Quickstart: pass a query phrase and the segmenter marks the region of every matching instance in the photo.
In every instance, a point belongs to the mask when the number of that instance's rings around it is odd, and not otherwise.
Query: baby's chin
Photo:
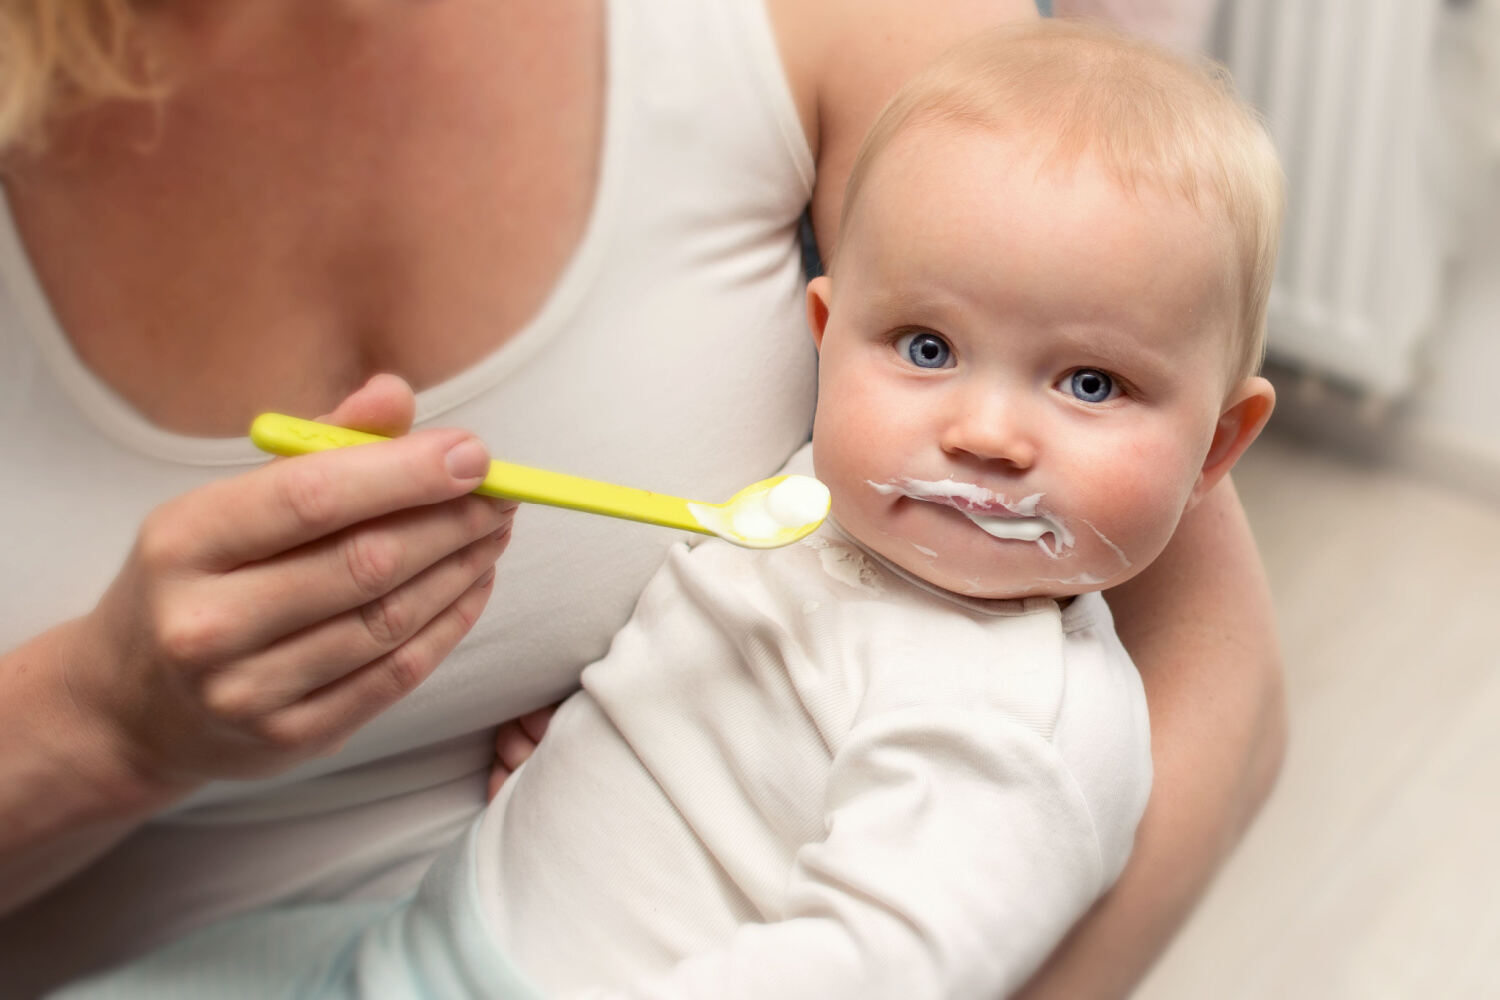
[[[998,573],[979,567],[965,567],[928,550],[919,550],[909,543],[896,539],[888,539],[895,545],[871,546],[883,556],[912,575],[937,588],[969,598],[988,600],[1019,600],[1029,598],[1049,598],[1064,602],[1081,594],[1102,590],[1116,585],[1136,574],[1111,566],[1116,572],[1107,576],[1090,573],[1083,567],[1062,560],[1057,563],[1055,576],[1022,576],[1015,573]]]
[[[964,597],[988,600],[1017,600],[1037,597],[1061,600],[1113,586],[1134,575],[1129,562],[1117,549],[1074,545],[1071,536],[1063,546],[1051,532],[1040,540],[999,539],[974,527],[956,534],[949,532],[925,532],[921,535],[928,544],[920,544],[887,520],[861,517],[858,506],[842,512],[835,497],[834,516],[842,530],[885,559],[929,585]]]
[[[1051,581],[1032,581],[1024,584],[1013,581],[1002,583],[989,583],[971,580],[944,582],[929,579],[928,582],[941,588],[966,597],[987,600],[1021,600],[1029,598],[1047,598],[1061,601],[1069,599],[1090,588],[1081,587],[1070,589]]]
[[[1014,600],[1039,597],[1064,599],[1093,588],[1081,584],[1071,587],[1060,581],[1031,578],[1017,579],[1016,575],[966,571],[964,567],[946,564],[940,555],[914,546],[898,539],[895,545],[871,546],[884,557],[913,576],[937,588],[970,598],[990,600]]]

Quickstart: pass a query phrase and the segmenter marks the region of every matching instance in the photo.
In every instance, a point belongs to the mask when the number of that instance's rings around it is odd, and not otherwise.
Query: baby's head
[[[846,192],[838,247],[828,274],[808,286],[809,316],[820,351],[820,389],[813,448],[817,474],[833,490],[833,515],[847,531],[893,562],[945,589],[978,596],[1069,595],[1122,583],[1150,563],[1168,542],[1182,513],[1216,485],[1262,428],[1275,399],[1269,384],[1257,376],[1280,223],[1281,173],[1266,132],[1221,74],[1103,28],[1050,20],[987,35],[956,50],[902,90],[877,121],[859,154]]]

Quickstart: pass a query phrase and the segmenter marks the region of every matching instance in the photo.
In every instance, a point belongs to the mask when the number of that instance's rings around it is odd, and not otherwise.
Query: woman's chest
[[[189,75],[157,111],[117,108],[80,124],[48,161],[19,169],[9,183],[13,212],[36,274],[62,330],[85,365],[146,418],[166,430],[205,435],[238,434],[258,408],[322,412],[376,370],[398,371],[419,387],[437,383],[503,344],[541,307],[581,238],[594,197],[605,104],[603,38],[592,4],[566,4],[577,16],[565,26],[518,23],[490,15],[423,23],[409,38],[373,37],[271,53],[266,65],[219,64]],[[520,55],[518,42],[532,35],[553,40],[538,54]],[[548,87],[535,85],[537,58],[548,59]]]

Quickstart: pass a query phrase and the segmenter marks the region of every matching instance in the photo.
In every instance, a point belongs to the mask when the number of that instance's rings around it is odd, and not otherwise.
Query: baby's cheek
[[[1084,515],[1083,531],[1109,552],[1100,551],[1101,558],[1115,552],[1134,568],[1155,558],[1172,534],[1187,499],[1187,492],[1171,479],[1144,475],[1113,483],[1113,487],[1095,491],[1092,516]]]

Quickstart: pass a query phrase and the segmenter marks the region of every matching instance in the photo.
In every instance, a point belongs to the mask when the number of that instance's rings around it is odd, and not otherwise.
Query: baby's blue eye
[[[1098,403],[1106,401],[1114,396],[1117,391],[1113,378],[1109,375],[1096,369],[1079,369],[1069,376],[1069,389],[1075,398],[1083,402]]]
[[[951,366],[951,349],[943,338],[931,332],[915,332],[902,335],[896,342],[897,351],[916,366],[929,369],[945,368]]]

